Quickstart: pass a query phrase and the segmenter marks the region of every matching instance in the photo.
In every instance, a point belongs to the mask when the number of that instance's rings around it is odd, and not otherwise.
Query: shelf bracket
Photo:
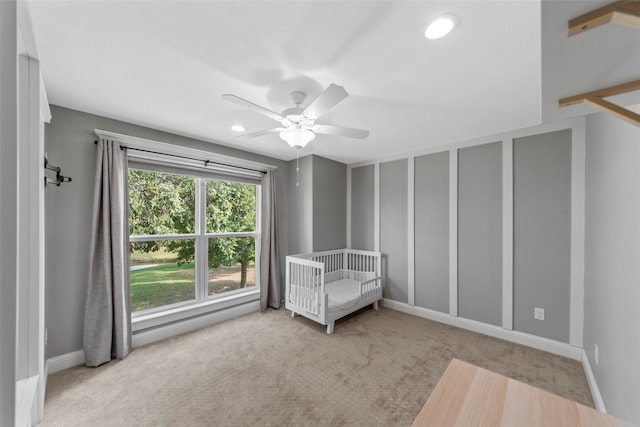
[[[623,1],[618,1],[580,16],[569,21],[568,26],[568,36],[577,35],[602,25],[609,23],[615,23],[640,29],[640,1],[636,0],[625,0]]]
[[[633,91],[640,89],[640,80],[636,80],[631,82],[569,97],[558,100],[559,107],[563,107],[578,104],[583,102],[593,106],[601,110],[609,113],[640,127],[640,115],[634,112],[605,100],[603,98]]]

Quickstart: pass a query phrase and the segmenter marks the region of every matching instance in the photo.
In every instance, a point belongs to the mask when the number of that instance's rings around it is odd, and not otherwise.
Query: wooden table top
[[[453,359],[414,422],[413,427],[432,426],[545,426],[631,426],[631,424],[553,394],[459,360]]]

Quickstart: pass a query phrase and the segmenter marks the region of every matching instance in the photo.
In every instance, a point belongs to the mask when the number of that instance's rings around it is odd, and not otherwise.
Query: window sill
[[[210,313],[232,307],[241,304],[258,300],[260,294],[259,289],[252,289],[245,292],[224,296],[207,301],[199,302],[148,314],[132,317],[132,330],[134,333],[164,325],[174,322]]]

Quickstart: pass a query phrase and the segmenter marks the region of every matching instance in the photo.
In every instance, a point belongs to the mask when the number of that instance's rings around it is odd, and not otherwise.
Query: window
[[[259,251],[258,217],[256,210],[259,188],[257,184],[210,178],[205,176],[156,170],[139,169],[129,166],[129,199],[131,312],[150,310],[159,311],[171,307],[214,299],[222,295],[244,292],[256,286],[256,255]]]

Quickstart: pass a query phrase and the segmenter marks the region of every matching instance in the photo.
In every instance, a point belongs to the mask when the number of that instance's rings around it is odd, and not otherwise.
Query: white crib
[[[381,256],[379,252],[345,249],[327,251],[289,256],[286,256],[286,285],[285,308],[292,311],[292,317],[298,314],[327,326],[327,333],[332,334],[336,320],[370,304],[377,310],[378,301],[382,299]]]

